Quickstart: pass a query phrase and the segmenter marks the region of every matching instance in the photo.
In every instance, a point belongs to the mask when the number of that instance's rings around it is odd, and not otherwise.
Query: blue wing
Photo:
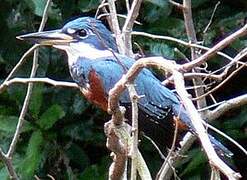
[[[163,119],[167,113],[166,109],[171,108],[176,115],[181,114],[181,119],[188,127],[193,128],[190,120],[185,111],[181,105],[175,94],[171,92],[168,88],[164,87],[161,83],[148,69],[144,68],[138,75],[134,81],[138,95],[144,95],[144,97],[139,100],[139,107],[141,108],[149,114],[153,114],[155,116],[159,119]],[[132,66],[135,61],[132,59],[118,55],[118,62],[114,57],[110,57],[106,59],[97,59],[93,61],[90,61],[90,69],[94,69],[101,78],[103,83],[104,90],[107,94],[111,88],[115,85],[125,72],[123,66],[125,66],[128,70]],[[131,102],[128,94],[126,89],[120,98],[120,102],[125,103]]]
[[[144,95],[144,97],[139,100],[139,108],[147,114],[150,118],[164,127],[167,122],[165,122],[167,114],[167,110],[171,109],[175,115],[179,115],[180,119],[191,131],[195,133],[195,130],[185,110],[174,93],[169,90],[168,88],[164,87],[161,83],[148,69],[144,68],[138,75],[134,81],[138,95]],[[113,57],[91,60],[84,59],[78,61],[76,74],[78,78],[76,82],[80,84],[88,81],[87,77],[90,72],[94,70],[100,78],[102,82],[104,90],[107,97],[109,91],[121,78],[125,71],[123,67],[124,66],[128,69],[132,66],[135,61],[131,59],[124,56],[118,55],[118,61]],[[126,89],[120,98],[120,102],[124,104],[130,103],[130,97]],[[210,136],[211,141],[224,152],[230,153],[224,146]],[[168,132],[172,130],[167,129]]]

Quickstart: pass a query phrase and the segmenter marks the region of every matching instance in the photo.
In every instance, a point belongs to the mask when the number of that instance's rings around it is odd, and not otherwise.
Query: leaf
[[[43,139],[41,131],[38,130],[38,131],[33,132],[29,140],[28,145],[26,152],[26,156],[23,161],[19,166],[20,166],[20,172],[22,179],[29,179],[29,178],[34,176],[35,172],[38,168],[42,158],[41,148],[43,143]]]
[[[82,0],[84,1],[79,1],[79,6],[81,11],[84,12],[88,12],[92,10],[97,9],[98,6],[100,2],[99,0]]]
[[[61,107],[62,106],[57,105],[53,105],[47,109],[41,116],[39,121],[38,122],[39,126],[43,129],[46,130],[52,127],[56,121],[57,121],[65,116],[65,113]]]
[[[145,0],[145,1],[160,7],[163,7],[167,5],[169,3],[165,0]]]
[[[152,23],[156,21],[159,21],[161,17],[163,18],[168,16],[171,12],[172,9],[170,5],[167,1],[161,0],[156,0],[152,1],[150,0],[146,0],[144,4],[144,20],[145,20],[150,23]]]
[[[31,97],[29,109],[32,114],[35,118],[38,118],[38,113],[39,115],[41,104],[42,106],[43,96],[43,85],[41,84],[35,84],[34,89],[33,87],[32,97]]]
[[[192,8],[196,8],[208,2],[210,0],[192,0],[191,2]]]
[[[8,180],[9,178],[8,172],[7,171],[5,167],[4,167],[0,169],[0,179],[3,180]]]
[[[18,121],[18,117],[14,116],[4,116],[0,115],[0,130],[8,133],[12,133],[14,132]]]
[[[93,179],[102,180],[107,179],[108,172],[108,168],[105,167],[109,167],[109,158],[104,158],[104,156],[101,160],[101,162],[99,164],[95,165],[88,166],[81,174],[79,177],[79,179]]]
[[[189,152],[189,156],[191,159],[187,166],[186,167],[181,174],[181,176],[185,176],[183,175],[189,174],[205,167],[205,164],[207,160],[205,155],[202,151],[198,149],[195,149]]]
[[[47,0],[31,0],[33,4],[29,3],[31,2],[26,0],[30,7],[33,11],[35,15],[40,16],[44,15],[43,14],[43,12],[45,8]]]
[[[94,135],[92,132],[93,125],[91,121],[89,121],[83,122],[79,121],[70,125],[65,126],[63,129],[63,134],[64,136],[68,136],[73,139],[78,140],[80,140],[87,141],[87,140],[95,137],[95,133]]]
[[[70,147],[66,150],[66,154],[68,158],[69,158],[72,163],[74,163],[74,164],[82,169],[86,168],[89,164],[90,162],[89,158],[85,151],[76,144],[74,143],[72,143]]]
[[[85,100],[85,98],[84,100],[80,94],[76,94],[75,98],[74,99],[73,106],[72,104],[72,109],[75,114],[80,114],[84,112],[82,111],[85,111],[88,106],[88,104]]]
[[[26,87],[21,85],[14,84],[10,86],[7,91],[8,91],[9,96],[11,100],[15,101],[18,106],[22,106],[23,101],[25,97],[26,91]]]
[[[174,53],[173,49],[164,43],[150,43],[150,51],[152,54],[161,56],[166,57],[172,59],[174,58]]]

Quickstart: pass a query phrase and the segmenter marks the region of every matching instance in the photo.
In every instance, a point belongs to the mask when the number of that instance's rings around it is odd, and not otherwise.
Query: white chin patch
[[[69,66],[73,65],[77,60],[79,57],[83,57],[88,59],[92,59],[102,58],[106,57],[113,56],[112,52],[108,50],[100,50],[95,48],[89,44],[81,42],[78,42],[74,43],[70,43],[70,45],[54,45],[52,46],[58,49],[65,50],[68,56],[68,62]]]
[[[70,50],[74,51],[73,54],[75,54],[75,51],[80,57],[84,57],[90,59],[102,58],[103,57],[112,56],[112,53],[108,50],[101,50],[97,49],[91,45],[87,43],[82,42],[79,42],[75,43],[70,43],[70,47],[69,52]]]
[[[53,47],[59,49],[67,51],[65,50],[69,49],[69,46],[67,45],[53,45]]]

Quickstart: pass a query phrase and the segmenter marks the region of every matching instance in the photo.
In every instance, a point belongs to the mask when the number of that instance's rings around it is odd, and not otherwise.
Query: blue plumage
[[[52,45],[57,48],[65,50],[68,55],[69,66],[71,75],[75,82],[84,89],[84,95],[92,102],[106,110],[108,93],[115,85],[125,72],[125,68],[128,69],[132,66],[135,61],[134,59],[118,54],[117,48],[114,37],[113,37],[108,29],[99,21],[93,18],[83,17],[74,20],[66,24],[61,30],[25,35],[19,38],[30,40],[35,40],[35,42]],[[172,140],[173,134],[172,115],[179,115],[179,118],[183,124],[187,126],[187,129],[196,135],[195,130],[187,113],[179,101],[175,94],[171,92],[168,88],[164,87],[158,79],[148,69],[144,68],[137,76],[134,82],[135,84],[138,95],[144,95],[144,97],[139,100],[139,121],[142,125],[141,128],[146,132],[152,136],[155,135],[154,140],[162,146],[166,144],[165,139]],[[232,153],[210,135],[210,138],[216,149],[223,154],[231,155]],[[128,112],[130,109],[130,99],[126,90],[120,97],[120,103],[126,106],[127,110],[126,116],[130,117]],[[167,136],[160,137],[158,128],[161,127]],[[62,38],[57,38],[60,33]],[[109,48],[113,50],[114,54],[109,49]],[[53,32],[55,32],[53,37]]]

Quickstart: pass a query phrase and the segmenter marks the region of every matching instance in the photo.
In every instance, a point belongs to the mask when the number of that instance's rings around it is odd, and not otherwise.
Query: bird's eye
[[[87,36],[87,31],[84,29],[80,29],[82,30],[77,31],[77,33],[80,37],[84,37]]]

